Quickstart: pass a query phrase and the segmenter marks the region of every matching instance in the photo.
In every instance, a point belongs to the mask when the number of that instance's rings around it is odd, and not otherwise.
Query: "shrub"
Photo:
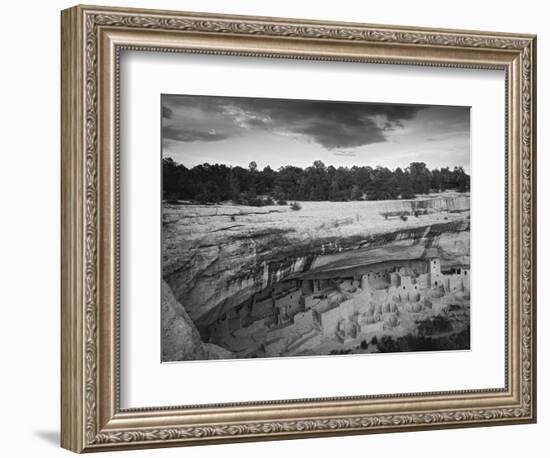
[[[238,201],[233,201],[234,204],[238,204],[258,207],[271,205],[275,204],[272,198],[268,197],[264,199],[260,197],[256,196],[256,197],[249,196],[242,194]]]
[[[246,201],[246,205],[259,207],[264,205],[264,203],[261,198],[255,197],[254,198],[250,198]]]
[[[453,330],[453,327],[449,319],[440,315],[436,316],[420,322],[418,325],[418,332],[420,336],[431,336],[431,335],[449,332]]]
[[[284,198],[282,199],[278,199],[277,203],[278,205],[282,205],[286,206],[288,204],[286,200]]]
[[[301,205],[297,202],[293,202],[290,206],[290,208],[294,211],[298,211],[302,209]]]
[[[412,199],[416,197],[416,196],[412,190],[410,189],[405,189],[407,190],[402,190],[400,195],[401,199]]]
[[[394,340],[391,336],[385,335],[379,340],[378,344],[378,348],[381,353],[386,353],[397,352],[402,351],[399,341]]]
[[[344,349],[340,350],[331,350],[330,353],[332,355],[345,355],[350,354],[352,353],[352,349]]]

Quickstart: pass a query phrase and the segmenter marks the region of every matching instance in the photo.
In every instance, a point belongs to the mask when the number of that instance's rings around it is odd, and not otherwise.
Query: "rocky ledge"
[[[225,359],[233,357],[232,353],[216,345],[202,342],[198,331],[186,311],[176,299],[167,283],[162,280],[162,361],[204,360],[219,359]]]

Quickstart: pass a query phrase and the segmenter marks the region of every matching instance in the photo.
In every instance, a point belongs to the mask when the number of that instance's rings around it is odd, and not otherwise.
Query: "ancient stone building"
[[[436,250],[422,251],[413,246],[408,252],[402,250],[393,255],[381,252],[379,257],[374,249],[358,265],[334,270],[324,268],[314,269],[288,278],[280,284],[269,286],[256,295],[245,305],[229,311],[210,327],[210,341],[238,352],[249,354],[264,354],[272,356],[296,350],[309,342],[318,342],[322,339],[334,339],[343,343],[374,334],[388,332],[399,327],[401,321],[400,314],[433,313],[448,306],[449,301],[469,300],[470,288],[470,270],[459,265],[443,272]]]

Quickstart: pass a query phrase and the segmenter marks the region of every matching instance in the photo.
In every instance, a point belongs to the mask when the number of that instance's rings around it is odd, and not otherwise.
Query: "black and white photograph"
[[[466,106],[425,105],[170,94],[161,95],[162,203],[162,243],[161,362],[431,351],[470,350],[470,108]]]

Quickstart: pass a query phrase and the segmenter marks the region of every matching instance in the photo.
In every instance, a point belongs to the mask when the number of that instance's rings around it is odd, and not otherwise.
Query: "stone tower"
[[[369,290],[369,283],[368,274],[363,274],[361,278],[361,288],[364,292],[368,292]]]
[[[429,264],[430,284],[431,288],[441,286],[442,282],[441,268],[439,258],[432,258],[428,260]]]

